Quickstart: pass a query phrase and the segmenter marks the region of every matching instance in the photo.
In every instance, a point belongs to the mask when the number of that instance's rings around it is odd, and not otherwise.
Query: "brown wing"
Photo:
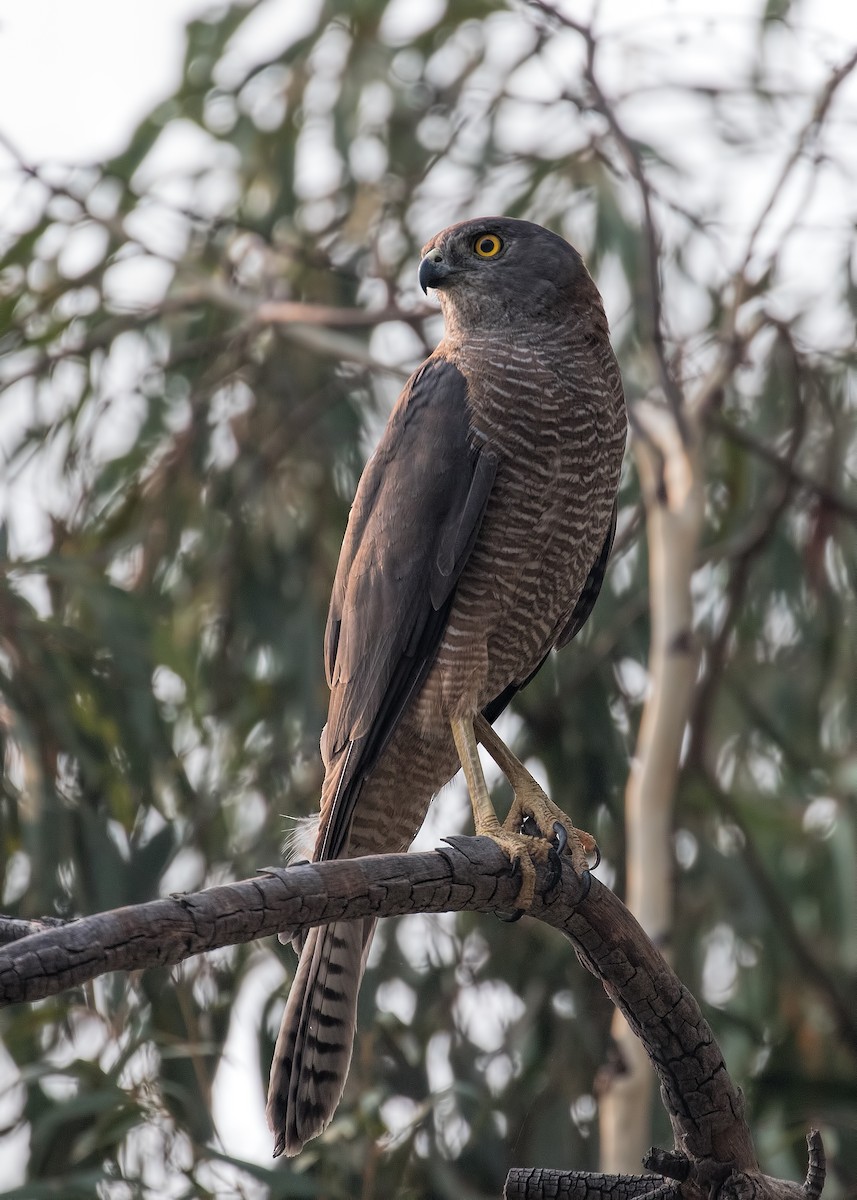
[[[334,583],[325,639],[325,664],[331,696],[322,749],[326,766],[347,755],[335,795],[322,809],[318,858],[336,858],[346,846],[355,804],[361,788],[396,727],[407,704],[425,678],[439,647],[458,578],[477,537],[496,470],[496,457],[470,427],[465,378],[448,360],[432,357],[410,379],[398,401],[383,436],[358,485]]]
[[[610,524],[601,550],[589,573],[567,624],[560,634],[555,644],[554,649],[563,648],[580,632],[591,614],[601,589],[615,536],[617,521],[617,505],[615,501]],[[488,723],[493,723],[506,708],[516,693],[528,685],[541,669],[549,655],[550,651],[523,682],[511,684],[482,710]]]

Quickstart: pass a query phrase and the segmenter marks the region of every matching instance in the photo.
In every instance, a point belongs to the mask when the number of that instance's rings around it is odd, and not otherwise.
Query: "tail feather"
[[[376,921],[371,920],[340,922],[308,931],[285,1010],[273,1058],[268,1095],[267,1118],[275,1139],[274,1155],[296,1155],[307,1141],[321,1133],[328,1125],[341,1098],[350,1063],[356,1025],[357,996]]]

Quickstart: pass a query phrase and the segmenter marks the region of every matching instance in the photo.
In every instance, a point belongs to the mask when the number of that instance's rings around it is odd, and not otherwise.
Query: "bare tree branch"
[[[646,292],[646,310],[649,320],[649,336],[654,350],[661,388],[683,438],[687,433],[682,393],[674,374],[666,350],[660,266],[661,262],[661,239],[654,213],[653,192],[638,145],[626,130],[617,115],[615,105],[603,90],[596,68],[598,41],[591,27],[558,10],[543,0],[530,0],[531,5],[560,24],[578,33],[586,46],[585,78],[591,94],[593,109],[604,118],[628,172],[636,185],[642,209],[643,240],[645,255],[645,268],[642,273]]]
[[[773,185],[750,233],[741,265],[736,275],[739,293],[746,287],[748,270],[755,246],[767,220],[783,192],[788,179],[800,160],[812,138],[816,136],[822,126],[838,90],[857,66],[857,51],[854,51],[839,67],[833,70],[818,95],[809,117],[805,124],[799,132],[792,149]],[[743,298],[743,294],[736,302],[736,307]]]
[[[260,324],[301,324],[343,329],[348,328],[372,328],[387,322],[398,321],[412,325],[438,315],[438,309],[425,305],[411,310],[392,305],[379,309],[350,309],[292,301],[264,301],[254,309],[252,315]]]
[[[0,950],[0,1003],[7,1004],[50,996],[111,970],[171,965],[202,951],[337,920],[408,913],[459,910],[499,912],[513,907],[520,883],[503,852],[489,839],[457,837],[432,853],[377,856],[274,869],[254,879],[96,915],[26,937]],[[539,865],[536,897],[530,915],[564,932],[582,964],[599,979],[644,1046],[657,1072],[675,1136],[675,1151],[651,1151],[645,1161],[661,1174],[637,1177],[517,1170],[510,1173],[505,1194],[510,1197],[607,1197],[630,1200],[643,1195],[671,1200],[699,1200],[704,1193],[786,1200],[819,1196],[823,1180],[823,1157],[817,1144],[804,1187],[761,1175],[744,1111],[743,1098],[726,1071],[722,1054],[697,1004],[626,907],[600,882],[577,876],[566,857],[558,886],[547,883],[550,868]]]
[[[14,942],[0,952],[0,1005],[40,999],[92,980],[105,972],[172,965],[203,952],[336,920],[417,912],[513,910],[519,886],[504,854],[486,838],[474,843],[481,870],[475,871],[470,859],[457,849],[447,848],[428,854],[387,855],[274,869],[257,878],[86,917]]]
[[[622,1175],[582,1172],[566,1172],[537,1168],[513,1168],[508,1175],[504,1191],[505,1200],[600,1200],[678,1200],[682,1191],[673,1183],[664,1184],[659,1176]]]
[[[708,411],[705,416],[705,423],[713,431],[758,457],[789,478],[798,486],[816,496],[831,509],[853,522],[857,521],[857,503],[842,495],[822,481],[814,478],[772,447],[746,430],[734,424],[717,411]]]
[[[703,760],[699,765],[704,775],[706,785],[726,818],[740,830],[743,842],[742,853],[749,868],[748,873],[769,911],[777,923],[777,927],[799,966],[803,977],[825,1003],[835,1023],[837,1032],[843,1046],[857,1060],[857,1016],[852,1002],[811,944],[800,932],[792,911],[774,880],[734,799],[721,787],[711,766]]]
[[[376,370],[406,376],[408,372],[382,362],[372,356],[363,342],[325,331],[356,329],[370,329],[396,320],[414,326],[438,313],[425,305],[413,311],[390,305],[380,309],[349,309],[299,302],[262,300],[211,280],[165,297],[154,306],[113,314],[88,335],[38,354],[27,366],[0,378],[0,392],[26,379],[40,376],[62,361],[83,356],[107,346],[122,332],[143,327],[161,319],[209,304],[245,319],[231,333],[237,335],[247,328],[275,326],[308,348]]]
[[[60,918],[54,918],[44,917],[37,920],[25,920],[4,915],[0,915],[0,946],[7,945],[31,935],[43,932],[49,929],[55,929],[68,925],[70,921]]]

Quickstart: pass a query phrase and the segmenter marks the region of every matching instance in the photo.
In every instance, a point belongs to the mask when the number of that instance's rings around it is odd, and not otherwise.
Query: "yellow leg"
[[[502,832],[502,827],[492,804],[482,768],[472,720],[466,718],[454,718],[451,722],[453,735],[469,792],[473,811],[476,836],[487,836],[497,840]]]
[[[554,825],[557,821],[564,827],[568,835],[573,864],[578,873],[587,868],[589,856],[597,853],[597,843],[591,834],[575,828],[567,814],[552,802],[523,764],[509,749],[480,713],[474,720],[474,731],[476,736],[505,775],[513,789],[515,799],[503,826],[506,831],[520,831],[526,818],[533,818],[542,838],[551,839],[554,835]]]
[[[507,823],[501,825],[492,804],[479,757],[477,741],[472,718],[456,718],[451,721],[452,732],[469,791],[474,815],[476,835],[488,836],[500,846],[514,864],[519,862],[522,875],[522,883],[516,903],[521,910],[532,906],[535,888],[535,860],[546,860],[552,849],[549,841],[521,834],[521,821],[515,829]]]

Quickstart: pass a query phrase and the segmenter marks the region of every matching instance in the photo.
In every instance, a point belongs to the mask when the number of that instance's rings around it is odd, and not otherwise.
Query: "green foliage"
[[[279,859],[287,814],[313,810],[322,776],[316,746],[327,706],[320,652],[326,605],[353,484],[402,376],[434,344],[438,322],[421,318],[342,333],[257,320],[262,301],[302,301],[352,310],[418,302],[414,272],[421,239],[464,215],[500,210],[551,224],[581,247],[606,295],[630,400],[657,389],[645,231],[627,161],[583,80],[580,39],[537,13],[482,0],[412,9],[375,0],[326,1],[262,56],[246,36],[262,4],[237,4],[189,24],[181,87],[135,129],[124,152],[98,167],[20,172],[22,224],[0,244],[0,379],[8,509],[0,577],[0,734],[5,761],[0,807],[0,866],[6,910],[17,916],[84,914],[248,874]],[[815,299],[780,300],[790,275],[782,248],[800,229],[779,226],[777,251],[753,250],[736,312],[735,247],[700,179],[640,85],[640,118],[632,86],[615,105],[653,185],[670,359],[687,392],[748,311],[768,313],[769,324],[727,380],[706,436],[707,526],[695,587],[702,664],[677,808],[675,968],[707,1000],[731,1067],[746,1088],[767,1167],[798,1179],[807,1124],[821,1124],[833,1161],[829,1196],[852,1194],[857,1171],[857,772],[853,738],[857,701],[855,445],[853,346],[819,334]],[[11,1131],[29,1131],[26,1179],[8,1197],[169,1195],[497,1197],[509,1164],[596,1167],[595,1081],[608,1056],[610,1005],[551,930],[462,918],[409,918],[381,930],[361,997],[360,1036],[344,1103],[331,1129],[294,1164],[253,1163],[212,1115],[231,1014],[251,994],[262,1011],[258,1051],[244,1083],[258,1105],[282,1002],[271,963],[293,966],[288,949],[244,949],[130,980],[107,977],[89,990],[0,1016],[14,1086]],[[518,751],[541,762],[555,798],[600,837],[610,878],[623,885],[622,793],[641,708],[648,645],[647,561],[631,464],[622,483],[619,549],[590,628],[516,701]],[[788,36],[795,4],[775,2],[758,19],[759,59],[734,84],[665,83],[670,104],[689,106],[724,164],[764,153],[771,116],[791,130],[800,98],[763,77],[767,40]],[[829,329],[853,325],[854,283],[846,265],[821,288]],[[193,163],[168,180],[156,164],[172,143]]]

